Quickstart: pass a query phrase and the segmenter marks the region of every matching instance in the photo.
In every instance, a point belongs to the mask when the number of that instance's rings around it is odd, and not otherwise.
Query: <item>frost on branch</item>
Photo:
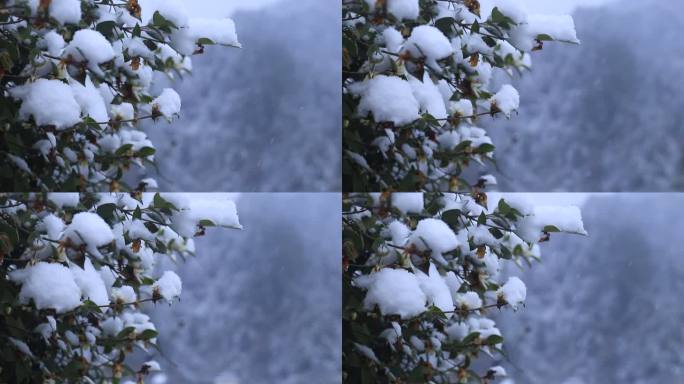
[[[478,181],[462,179],[462,172],[474,163],[484,166],[493,160],[494,147],[480,121],[485,116],[511,118],[518,108],[520,95],[510,84],[499,84],[500,74],[512,76],[531,67],[531,52],[541,50],[545,41],[579,43],[571,16],[527,15],[512,1],[497,0],[491,14],[481,14],[478,0],[354,0],[343,2],[343,141],[344,145],[343,170],[345,190],[354,191],[400,190],[466,191]]]
[[[141,120],[147,119],[172,121],[180,113],[181,101],[177,93],[169,88],[160,91],[153,83],[164,76],[175,80],[191,71],[191,55],[202,53],[207,45],[240,46],[233,21],[229,19],[197,19],[189,17],[183,1],[148,1],[142,10],[137,0],[120,1],[108,0],[89,1],[73,0],[9,0],[0,5],[0,44],[4,47],[0,54],[0,83],[3,89],[0,116],[4,136],[0,143],[0,183],[4,191],[111,191],[152,188],[153,182],[129,186],[123,184],[124,176],[131,167],[145,167],[154,162],[155,147],[138,125]]]
[[[362,382],[362,377],[373,382],[420,382],[443,383],[490,382],[496,377],[505,376],[505,371],[483,357],[501,358],[503,336],[490,316],[491,312],[508,308],[515,310],[524,305],[527,289],[523,280],[503,273],[505,264],[530,265],[540,258],[540,244],[549,240],[552,232],[586,234],[579,209],[575,207],[536,207],[519,195],[510,195],[496,201],[487,201],[487,197],[480,192],[475,194],[431,193],[351,194],[343,202],[343,381],[350,383]]]
[[[164,258],[176,260],[193,256],[195,250],[193,238],[204,234],[207,227],[214,226],[241,228],[234,203],[221,195],[203,197],[190,195],[137,193],[133,194],[50,194],[0,195],[0,311],[0,337],[5,347],[0,350],[0,383],[79,382],[85,377],[97,382],[116,382],[127,377],[142,380],[146,374],[160,367],[152,361],[140,366],[130,366],[127,357],[136,348],[145,350],[156,346],[158,335],[155,326],[143,311],[145,303],[171,304],[181,297],[182,282],[175,272],[158,268]]]

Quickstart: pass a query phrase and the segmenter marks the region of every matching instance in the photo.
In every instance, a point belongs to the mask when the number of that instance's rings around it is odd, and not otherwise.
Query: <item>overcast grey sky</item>
[[[515,2],[520,3],[523,8],[529,12],[533,13],[552,14],[570,14],[576,8],[580,6],[584,7],[597,6],[603,5],[610,2],[621,1],[619,0],[515,0]],[[484,11],[488,13],[497,1],[498,0],[479,0]]]
[[[195,0],[192,7],[188,6],[188,9],[192,16],[199,17],[217,17],[228,16],[236,10],[255,10],[267,6],[272,6],[282,0]]]
[[[195,17],[224,17],[228,16],[237,10],[256,10],[268,6],[276,6],[279,1],[294,1],[292,0],[195,0],[191,2],[186,1],[186,6],[191,15]],[[514,0],[522,5],[528,12],[539,13],[562,14],[572,13],[575,8],[579,6],[585,7],[598,6],[611,2],[619,1],[621,0]],[[480,0],[483,10],[488,13],[496,2],[498,0]],[[143,11],[145,3],[151,3],[165,0],[142,0]],[[330,1],[331,6],[337,7],[341,6],[335,1]]]
[[[581,193],[510,193],[488,192],[488,197],[489,201],[497,201],[502,197],[519,195],[524,197],[535,205],[558,205],[562,206],[569,205],[573,205],[581,207],[592,194]],[[599,194],[593,194],[594,195],[601,195]]]
[[[281,0],[194,0],[192,1],[187,0],[182,1],[191,17],[196,17],[219,18],[230,16],[234,12],[238,10],[257,10],[266,6],[272,6]],[[143,19],[145,20],[152,15],[145,11],[151,9],[148,5],[166,0],[139,0],[143,11]]]

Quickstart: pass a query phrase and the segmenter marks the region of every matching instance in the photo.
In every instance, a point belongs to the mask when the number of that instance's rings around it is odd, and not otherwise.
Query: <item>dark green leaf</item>
[[[200,219],[199,225],[205,227],[212,227],[216,226],[213,221],[205,219],[201,220]]]
[[[154,155],[156,152],[155,148],[149,147],[142,147],[137,153],[138,156],[141,157],[146,157]]]
[[[96,29],[99,32],[103,35],[110,40],[114,38],[114,33],[116,25],[116,22],[111,20],[106,20],[108,21],[104,21],[97,24]]]
[[[482,211],[477,220],[478,227],[479,226],[486,224],[487,218],[484,211]]]
[[[113,217],[113,212],[117,209],[117,205],[113,203],[107,203],[99,206],[98,206],[97,210],[97,214],[101,217],[107,221],[109,221],[114,218]]]
[[[123,339],[134,333],[135,329],[135,327],[127,327],[125,328],[117,334],[116,338],[119,339]]]
[[[495,146],[491,144],[485,143],[486,144],[481,144],[474,152],[474,153],[483,154],[487,153],[492,152],[495,150]]]
[[[461,342],[463,344],[469,344],[481,336],[479,332],[472,332],[464,338]]]
[[[201,45],[214,45],[215,43],[214,41],[208,38],[202,38],[198,39],[197,43]]]
[[[116,150],[115,155],[117,156],[121,156],[125,154],[132,149],[133,145],[131,144],[124,144]]]
[[[154,338],[158,336],[158,332],[154,330],[150,329],[147,329],[137,336],[138,339],[147,340]]]
[[[504,340],[502,336],[496,335],[490,335],[484,342],[484,344],[488,345],[492,345],[501,344],[503,341]]]
[[[452,27],[455,22],[454,18],[449,17],[445,17],[437,20],[436,20],[434,24],[436,28],[438,28],[441,32],[447,36],[451,35],[452,29]]]
[[[441,220],[453,227],[459,227],[461,224],[461,220],[462,212],[457,209],[453,209],[443,212],[441,216]]]

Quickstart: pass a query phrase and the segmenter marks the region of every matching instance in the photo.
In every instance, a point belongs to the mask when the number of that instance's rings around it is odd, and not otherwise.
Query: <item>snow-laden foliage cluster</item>
[[[534,206],[522,196],[512,195],[488,203],[486,194],[416,193],[349,195],[343,202],[343,380],[350,383],[369,382],[489,383],[506,373],[501,366],[492,366],[479,372],[471,364],[478,359],[478,367],[488,363],[482,354],[493,356],[501,353],[503,336],[490,316],[492,311],[506,307],[517,309],[525,303],[526,285],[517,277],[505,277],[502,269],[507,261],[522,266],[540,259],[539,244],[548,241],[553,231],[586,235],[579,208],[572,206]]]
[[[0,142],[0,182],[4,191],[45,190],[115,191],[128,187],[121,183],[122,176],[132,166],[144,167],[154,162],[155,146],[137,126],[139,121],[147,119],[173,119],[180,111],[181,99],[171,87],[156,92],[151,88],[154,78],[165,75],[175,79],[191,70],[190,55],[202,52],[205,45],[216,44],[239,47],[234,24],[231,19],[211,20],[189,18],[182,0],[170,0],[156,3],[146,10],[151,16],[146,21],[137,0],[10,0],[0,5],[0,83],[2,87],[0,119],[2,138]],[[137,188],[156,187],[155,180],[143,180]]]
[[[478,117],[503,115],[508,118],[518,109],[520,96],[515,88],[507,84],[494,89],[490,84],[493,75],[500,71],[511,76],[531,67],[530,52],[542,49],[543,43],[550,40],[578,43],[572,18],[568,16],[528,15],[512,1],[498,1],[490,15],[481,15],[478,0],[357,0],[343,2],[343,172],[345,189],[352,191],[385,189],[406,190],[464,191],[474,183],[461,178],[463,170],[473,162],[483,165],[493,160],[494,146],[486,131],[478,126]]]
[[[193,237],[203,235],[206,227],[215,226],[241,228],[234,203],[229,200],[212,199],[210,205],[200,197],[172,194],[27,194],[0,196],[0,338],[2,342],[0,365],[0,382],[14,383],[111,382],[116,383],[124,377],[141,379],[160,365],[155,362],[148,362],[136,367],[127,366],[127,356],[137,348],[146,349],[156,347],[157,333],[154,323],[141,311],[143,302],[172,302],[180,296],[182,287],[181,279],[173,271],[160,271],[156,266],[163,258],[184,259],[195,253]]]

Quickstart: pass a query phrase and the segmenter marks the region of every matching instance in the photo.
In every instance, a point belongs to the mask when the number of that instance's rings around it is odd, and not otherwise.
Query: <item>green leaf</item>
[[[62,374],[67,376],[68,377],[75,377],[73,378],[80,376],[82,371],[83,367],[81,360],[75,359],[69,362],[62,370]]]
[[[81,253],[72,253],[70,257],[69,258],[70,261],[77,265],[82,269],[84,269],[85,261],[86,259],[85,254]]]
[[[474,152],[475,153],[482,154],[492,152],[495,150],[495,146],[491,144],[487,143],[483,143],[485,144],[481,144]]]
[[[496,7],[492,10],[491,17],[491,19],[494,24],[498,24],[501,27],[505,29],[510,29],[512,25],[516,25],[516,23],[510,18],[506,16]]]
[[[154,330],[150,329],[147,329],[137,336],[138,339],[147,340],[154,338],[158,336],[158,332]]]
[[[342,55],[346,62],[347,61],[352,60],[352,58],[354,58],[358,56],[358,47],[355,40],[354,40],[350,38],[345,34],[343,37],[343,41],[342,41],[344,53],[348,54],[346,55]]]
[[[0,67],[1,67],[6,71],[10,71],[11,69],[14,65],[14,63],[10,55],[7,51],[2,51],[4,52],[0,52]]]
[[[156,233],[159,229],[157,225],[151,222],[147,221],[145,223],[144,221],[144,226],[152,233]]]
[[[114,216],[113,217],[114,212],[117,208],[117,205],[114,203],[108,203],[98,206],[97,210],[97,214],[101,217],[107,221],[108,221],[112,220]]]
[[[158,48],[157,44],[153,41],[148,39],[145,39],[143,42],[147,48],[153,51],[154,51]]]
[[[210,220],[205,219],[201,219],[203,220],[200,220],[199,225],[203,227],[214,227],[216,226],[214,222]]]
[[[504,247],[502,246],[500,250],[501,252],[500,257],[504,259],[509,260],[512,258],[512,254],[510,250],[506,247]]]
[[[490,335],[484,342],[484,344],[488,345],[492,345],[501,344],[504,340],[502,336],[496,335]]]
[[[85,300],[83,304],[78,308],[79,312],[87,314],[88,313],[102,313],[101,309],[98,305],[93,302],[89,300]]]
[[[486,224],[487,217],[486,216],[484,210],[479,216],[477,220],[478,227],[479,226]]]
[[[459,227],[461,223],[460,219],[462,215],[461,211],[457,209],[454,209],[443,212],[441,216],[441,220],[453,227]]]
[[[103,35],[110,40],[114,38],[114,33],[116,25],[116,22],[111,20],[106,20],[108,21],[104,21],[97,24],[96,29],[99,32]]]
[[[425,373],[425,366],[421,364],[417,364],[414,369],[410,372],[408,374],[406,378],[410,383],[417,383],[426,382]]]
[[[503,200],[505,199],[500,199],[497,207],[499,212],[505,216],[506,215],[511,211],[511,207]]]
[[[158,193],[156,193],[153,199],[153,207],[158,209],[164,212],[178,211],[178,209],[171,203],[166,200]]]
[[[489,36],[483,36],[482,39],[489,47],[495,47],[497,44],[496,40],[493,38]]]
[[[155,193],[154,197],[153,198],[153,206],[157,208],[161,208],[165,206],[167,203],[167,202],[159,193]]]
[[[116,338],[118,339],[122,339],[126,338],[130,335],[135,331],[135,327],[127,327],[125,328],[117,334]]]
[[[133,145],[131,144],[124,144],[115,151],[115,155],[117,156],[121,156],[125,154],[132,149]]]
[[[153,15],[152,22],[153,25],[158,28],[166,32],[171,32],[171,29],[177,29],[177,27],[174,23],[167,19],[158,12],[160,11],[155,11]]]
[[[463,344],[469,344],[481,336],[479,332],[472,332],[464,338],[461,342]]]
[[[445,17],[439,19],[435,21],[434,26],[439,29],[442,33],[448,36],[450,35],[452,31],[452,27],[456,20],[450,17]]]
[[[503,15],[498,8],[499,7],[494,7],[491,13],[491,20],[496,23],[499,23],[503,21],[505,22],[506,16]]]
[[[13,248],[19,241],[19,235],[17,230],[14,226],[7,224],[4,222],[0,222],[0,233],[6,235],[11,244],[7,244]]]
[[[133,29],[132,33],[132,37],[140,37],[141,35],[141,28],[139,24],[136,24],[134,28]]]
[[[437,319],[443,320],[447,320],[448,319],[446,315],[440,308],[433,305],[432,305],[426,313],[426,315],[430,315],[436,318]]]
[[[138,156],[141,157],[146,157],[154,155],[156,153],[156,149],[152,147],[142,147],[137,153]]]
[[[78,69],[76,73],[72,74],[72,78],[73,78],[79,82],[80,84],[85,86],[85,83],[87,75],[86,71],[83,69]]]
[[[466,140],[461,142],[451,151],[456,152],[461,152],[472,145],[472,141]]]
[[[197,40],[197,44],[202,45],[214,45],[215,43],[214,41],[208,38],[201,38]]]
[[[91,117],[90,116],[86,116],[84,119],[84,121],[88,127],[94,130],[99,131],[100,131],[102,127]]]
[[[489,232],[497,239],[501,239],[504,235],[498,228],[489,228]]]

